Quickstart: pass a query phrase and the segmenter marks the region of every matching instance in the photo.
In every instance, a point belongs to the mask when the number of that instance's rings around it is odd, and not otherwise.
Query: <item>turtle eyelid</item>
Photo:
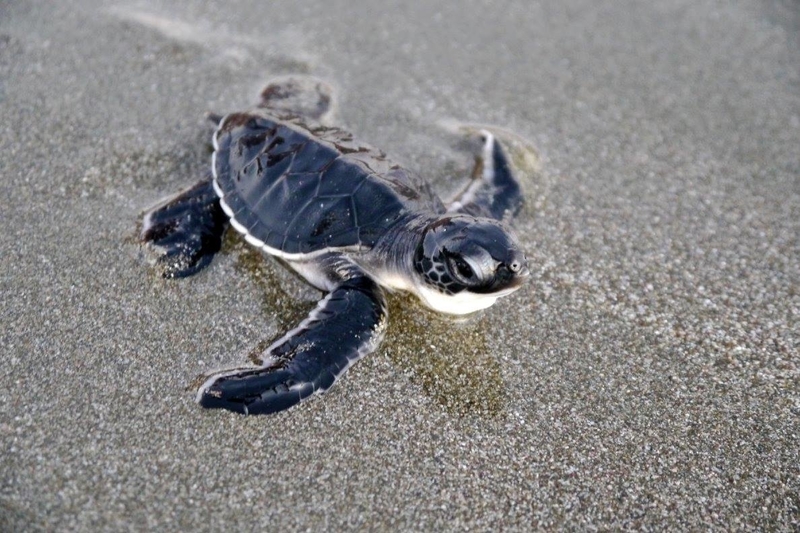
[[[474,255],[465,255],[460,257],[471,269],[474,274],[476,279],[482,282],[486,282],[493,278],[498,264],[491,257],[488,253],[485,252],[476,256]]]

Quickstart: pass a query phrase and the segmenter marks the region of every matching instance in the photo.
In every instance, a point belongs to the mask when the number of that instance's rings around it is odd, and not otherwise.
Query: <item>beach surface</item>
[[[0,220],[0,531],[499,530],[559,529],[796,530],[800,527],[800,10],[793,0],[618,2],[455,1],[378,3],[365,1],[232,2],[135,0],[0,1]],[[473,163],[469,133],[482,126],[492,127],[509,151],[526,190],[527,205],[515,223],[533,274],[527,286],[466,323],[452,323],[425,311],[408,296],[391,296],[389,334],[380,350],[356,364],[330,392],[274,417],[250,417],[201,409],[194,401],[196,379],[207,371],[242,364],[265,343],[294,325],[322,296],[270,259],[262,259],[232,234],[210,268],[189,279],[168,282],[154,275],[137,240],[137,226],[146,207],[205,176],[210,158],[208,111],[223,113],[251,106],[266,81],[286,74],[319,77],[336,89],[335,122],[430,180],[443,197],[464,184]]]

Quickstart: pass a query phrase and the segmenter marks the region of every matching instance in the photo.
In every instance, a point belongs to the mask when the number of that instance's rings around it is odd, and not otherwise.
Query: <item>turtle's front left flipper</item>
[[[205,408],[222,408],[246,414],[264,414],[285,410],[314,394],[324,392],[356,361],[376,348],[382,338],[387,318],[386,302],[382,291],[370,278],[358,277],[344,282],[327,295],[302,323],[268,348],[264,355],[264,366],[227,371],[213,375],[202,385],[196,400]]]
[[[185,191],[167,200],[146,213],[143,220],[140,238],[156,255],[156,266],[164,278],[180,278],[194,274],[209,264],[214,256],[220,249],[223,235],[228,223],[228,218],[222,210],[219,200],[210,180],[204,180]]]

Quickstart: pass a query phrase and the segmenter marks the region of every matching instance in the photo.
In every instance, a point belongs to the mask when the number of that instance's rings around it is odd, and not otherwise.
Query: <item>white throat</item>
[[[509,293],[478,294],[465,291],[452,295],[446,295],[424,284],[418,284],[414,287],[414,291],[418,296],[427,306],[436,311],[449,314],[460,315],[469,314],[489,307],[494,304],[499,297]]]

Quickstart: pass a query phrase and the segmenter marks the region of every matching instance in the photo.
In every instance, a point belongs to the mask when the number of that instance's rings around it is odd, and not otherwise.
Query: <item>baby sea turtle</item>
[[[286,107],[302,90],[301,83],[292,80],[267,85],[258,108],[212,118],[218,124],[213,136],[212,175],[145,214],[141,238],[157,254],[162,276],[172,278],[190,276],[209,264],[220,247],[228,222],[252,245],[284,261],[310,284],[327,294],[305,320],[266,349],[260,366],[248,366],[210,374],[198,391],[197,401],[206,408],[223,408],[249,415],[282,411],[317,393],[325,392],[355,361],[378,348],[388,320],[384,289],[411,291],[435,311],[459,315],[475,312],[518,289],[529,274],[520,244],[504,221],[521,208],[522,194],[498,140],[488,131],[482,131],[482,149],[472,182],[456,200],[446,206],[419,176],[390,161],[383,153],[353,140],[351,134],[315,121],[329,108],[330,92],[323,83],[316,84],[316,98],[291,112]]]

